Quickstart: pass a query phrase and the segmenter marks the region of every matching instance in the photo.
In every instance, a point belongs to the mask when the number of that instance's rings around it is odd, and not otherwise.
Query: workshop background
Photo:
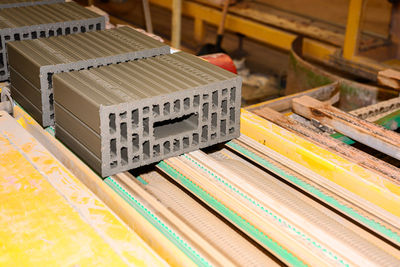
[[[361,266],[400,266],[400,2],[396,0],[118,0],[0,0],[0,266]]]

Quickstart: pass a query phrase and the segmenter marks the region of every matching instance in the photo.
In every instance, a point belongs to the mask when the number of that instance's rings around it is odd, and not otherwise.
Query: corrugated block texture
[[[239,136],[240,103],[241,95],[241,78],[201,59],[183,52],[179,52],[171,55],[166,55],[76,72],[62,73],[53,76],[55,102],[56,136],[100,174],[106,176],[155,162],[168,157],[174,156],[235,138]]]
[[[54,125],[54,116],[53,93],[52,74],[85,69],[118,63],[170,53],[170,47],[156,40],[129,27],[121,27],[121,28],[70,35],[7,43],[8,51],[12,93],[15,99],[39,122],[44,126]]]
[[[0,80],[3,81],[9,79],[9,73],[7,56],[6,43],[12,41],[27,40],[60,35],[66,35],[74,33],[84,32],[104,29],[105,25],[105,18],[81,6],[74,2],[62,3],[44,5],[39,5],[11,8],[4,9],[0,10]]]
[[[2,0],[0,3],[0,9],[7,8],[19,7],[24,6],[38,5],[47,4],[51,4],[64,2],[64,0]]]

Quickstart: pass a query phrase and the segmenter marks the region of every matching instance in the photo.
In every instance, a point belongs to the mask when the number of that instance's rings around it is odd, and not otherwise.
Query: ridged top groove
[[[207,62],[195,56],[182,52],[169,55],[165,55],[128,62],[87,70],[57,74],[55,74],[54,78],[69,86],[73,90],[77,90],[82,95],[100,105],[106,106],[138,100],[172,93],[227,80],[237,76],[229,72]]]
[[[137,52],[144,50],[165,47],[166,45],[129,27],[121,27],[108,30],[88,32],[84,33],[31,40],[12,42],[7,44],[17,50],[36,65],[43,66],[72,63],[92,59],[100,58]]]
[[[186,223],[192,227],[219,250],[230,257],[234,262],[240,266],[261,266],[267,263],[269,258],[215,216],[193,200],[193,199],[155,172],[150,172],[144,176],[148,184],[143,186],[148,191]]]
[[[331,234],[334,238],[351,247],[370,260],[378,263],[378,266],[396,266],[399,262],[398,260],[385,251],[374,245],[368,242],[362,237],[358,235],[325,213],[312,206],[307,204],[289,191],[287,190],[285,186],[274,179],[261,179],[263,174],[257,169],[252,169],[249,163],[231,153],[224,154],[219,151],[210,155],[214,159],[227,168],[233,171],[242,177],[246,177],[246,182],[258,189],[266,196],[270,197],[276,201],[277,205],[285,207],[298,214],[306,221],[317,229],[320,229],[326,233]],[[264,178],[270,177],[264,174]],[[263,202],[260,199],[258,201]]]
[[[74,2],[68,2],[66,3],[60,3],[44,5],[37,5],[20,7],[10,8],[0,10],[0,30],[11,28],[15,28],[27,26],[46,24],[68,21],[73,21],[94,18],[100,17],[101,16],[85,8]]]

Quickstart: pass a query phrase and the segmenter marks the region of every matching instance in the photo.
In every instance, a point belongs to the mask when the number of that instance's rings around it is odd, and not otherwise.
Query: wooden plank
[[[182,0],[172,0],[172,24],[171,43],[172,47],[178,49],[180,48],[181,38],[181,30],[182,10]]]
[[[369,146],[381,152],[400,160],[400,135],[395,132],[386,129],[380,126],[361,119],[342,111],[341,110],[321,102],[308,96],[304,96],[293,100],[293,111],[309,119],[313,119],[318,121],[333,128],[337,131],[359,142]]]
[[[314,263],[317,266],[324,266],[327,264],[308,249],[300,246],[293,236],[288,234],[280,227],[269,220],[266,220],[264,216],[257,211],[250,207],[233,195],[228,191],[221,189],[221,187],[210,179],[205,179],[204,175],[198,170],[192,167],[184,160],[179,157],[175,157],[165,160],[166,163],[178,171],[183,175],[191,180],[195,184],[217,199],[221,203],[238,215],[243,218],[245,218],[248,223],[289,251],[293,254],[300,257],[302,261]],[[282,261],[287,263],[286,259],[277,254],[273,254],[276,256]],[[269,248],[260,242],[259,244],[267,249]],[[254,241],[259,242],[258,240],[254,239]],[[220,213],[223,217],[225,215]],[[228,220],[230,218],[224,217]]]
[[[164,206],[161,202],[140,186],[138,181],[130,173],[120,173],[112,177],[123,185],[132,194],[145,200],[146,206],[150,206],[157,214],[161,218],[170,225],[173,225],[175,230],[179,230],[179,235],[186,240],[190,241],[191,245],[195,245],[196,250],[200,252],[204,256],[214,265],[219,266],[233,266],[234,262],[220,251],[219,251],[199,233],[175,214],[167,207]]]
[[[353,148],[332,138],[328,138],[322,134],[318,134],[307,128],[303,127],[295,121],[271,109],[267,109],[258,116],[245,110],[241,111],[241,133],[246,135],[288,158],[306,167],[317,174],[322,176],[348,191],[358,197],[365,204],[358,203],[376,214],[388,222],[399,227],[399,221],[400,211],[398,208],[400,204],[400,197],[399,169],[380,161],[369,155],[362,152],[366,157],[360,157],[359,150]],[[368,159],[374,164],[369,169],[363,166]],[[385,174],[380,171],[384,165],[388,173]],[[275,114],[277,118],[272,118],[271,114]]]
[[[14,110],[14,116],[18,122],[63,164],[73,174],[94,193],[125,223],[139,235],[146,243],[150,245],[152,249],[171,265],[176,266],[189,266],[194,263],[169,240],[153,226],[138,212],[134,209],[111,188],[96,174],[75,155],[49,133],[44,130],[41,126],[19,107],[15,105]]]
[[[378,74],[377,79],[380,84],[386,86],[396,89],[400,89],[400,72],[396,70],[390,69],[384,69],[386,70],[379,71]]]
[[[340,141],[320,133],[317,133],[294,120],[286,116],[267,107],[261,108],[252,112],[282,127],[298,134],[317,144],[322,147],[334,152],[359,165],[372,171],[377,172],[381,175],[385,176],[387,179],[393,181],[393,179],[400,184],[400,170],[387,163],[368,154],[345,144]]]
[[[286,176],[281,173],[274,171],[274,168],[268,169],[296,187],[304,190],[339,212],[347,215],[354,220],[380,235],[400,245],[399,239],[394,236],[388,234],[374,226],[377,221],[381,226],[383,225],[395,233],[400,234],[400,229],[395,227],[384,220],[377,214],[373,213],[373,209],[369,209],[370,203],[362,199],[340,186],[326,178],[316,173],[307,167],[296,162],[243,134],[237,139],[231,141],[235,146],[228,145],[232,149],[246,157],[252,162],[266,168],[266,165],[250,155],[242,153],[242,150],[235,149],[236,144],[263,159],[289,174]],[[373,242],[384,248],[385,251],[392,251],[391,255],[397,255],[399,250],[383,242],[379,245],[379,243],[383,241],[379,238]],[[345,220],[342,224],[348,223],[348,227],[352,227],[355,231],[360,230],[360,234],[365,237],[369,235],[360,228],[356,227],[352,222]],[[306,189],[303,185],[290,178],[291,175],[311,186],[311,188]],[[357,213],[367,218],[373,223],[367,223],[355,214]],[[324,193],[327,198],[323,197],[315,191],[309,189],[316,189]],[[349,210],[344,210],[342,205],[352,208]],[[330,201],[329,196],[339,202]],[[303,199],[313,201],[307,197]],[[396,257],[400,258],[400,254]]]
[[[253,111],[260,108],[265,106],[279,112],[290,112],[292,105],[292,100],[301,96],[308,95],[324,101],[329,99],[333,95],[335,91],[337,91],[339,86],[338,81],[330,84],[319,87],[298,93],[291,95],[282,97],[264,102],[247,107],[246,110]]]
[[[283,1],[279,0],[257,0],[257,2],[261,2],[276,8],[315,20],[325,21],[330,24],[345,27],[347,19],[347,11],[349,0],[333,0],[329,1],[313,0],[287,0]],[[372,32],[384,36],[388,36],[388,26],[390,22],[390,14],[392,5],[389,1],[373,0],[368,0],[365,10],[365,18],[363,21],[363,30],[367,32]]]
[[[101,201],[49,152],[38,140],[34,138],[14,119],[3,111],[0,112],[0,209],[3,215],[0,219],[0,238],[3,242],[1,249],[0,266],[12,266],[35,265],[39,262],[43,265],[85,265],[89,264],[104,265],[122,264],[133,265],[165,265],[164,261],[157,256],[137,234],[128,227]]]
[[[342,54],[343,58],[350,60],[356,55],[358,51],[361,32],[360,28],[362,19],[364,4],[367,2],[363,0],[350,0],[348,10],[348,15],[347,20],[345,37],[343,46],[343,50]]]

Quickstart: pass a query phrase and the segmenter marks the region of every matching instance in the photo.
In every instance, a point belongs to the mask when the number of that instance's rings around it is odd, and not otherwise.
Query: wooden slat
[[[101,200],[128,226],[132,229],[158,254],[169,264],[175,266],[189,266],[194,263],[180,250],[137,211],[133,208],[75,155],[62,144],[47,132],[43,128],[18,106],[14,106],[14,117],[23,127],[51,153],[74,175]]]
[[[202,237],[201,233],[199,233],[175,214],[167,207],[164,206],[161,202],[140,186],[138,181],[134,177],[128,173],[120,173],[112,177],[118,181],[118,182],[123,184],[126,189],[131,193],[144,199],[147,205],[152,208],[156,212],[158,216],[178,230],[181,237],[195,245],[197,250],[215,265],[220,266],[233,266],[234,264],[232,260],[219,251],[209,242]]]
[[[378,74],[377,79],[380,84],[396,89],[400,89],[400,72],[396,70],[390,69],[384,69],[386,70],[379,71]]]
[[[263,114],[259,114],[262,118],[243,109],[241,113],[241,133],[246,135],[282,155],[306,167],[317,174],[322,176],[348,191],[359,199],[359,204],[396,227],[398,227],[399,223],[400,210],[398,208],[400,204],[400,189],[399,182],[395,180],[399,178],[399,169],[392,166],[382,161],[377,161],[374,157],[367,154],[338,141],[304,127],[300,128],[301,124],[275,111],[269,109]],[[362,166],[368,158],[373,165],[369,168]],[[380,172],[383,166],[389,173],[384,174]],[[271,114],[278,115],[275,119],[271,118]],[[365,155],[365,158],[359,156],[359,152]],[[324,142],[329,140],[333,142],[328,143]]]
[[[66,265],[125,265],[145,266],[152,265],[166,265],[164,261],[133,231],[129,228],[101,201],[85,186],[36,139],[23,128],[25,120],[16,120],[3,111],[0,112],[0,209],[3,216],[0,216],[0,237],[2,241],[0,261],[0,266],[15,266],[36,265],[40,262],[43,266]]]
[[[400,135],[392,131],[386,129],[380,126],[358,118],[329,105],[307,96],[302,97],[293,100],[293,111],[309,119],[313,119],[318,121],[333,128],[337,131],[359,142],[369,146],[381,152],[391,156],[397,159],[400,159]]]
[[[400,170],[364,152],[347,145],[338,140],[329,137],[319,133],[317,133],[294,120],[280,113],[275,111],[268,107],[264,107],[252,112],[274,123],[307,139],[317,144],[321,147],[329,150],[361,166],[374,172],[377,172],[391,181],[398,183],[400,183]]]

